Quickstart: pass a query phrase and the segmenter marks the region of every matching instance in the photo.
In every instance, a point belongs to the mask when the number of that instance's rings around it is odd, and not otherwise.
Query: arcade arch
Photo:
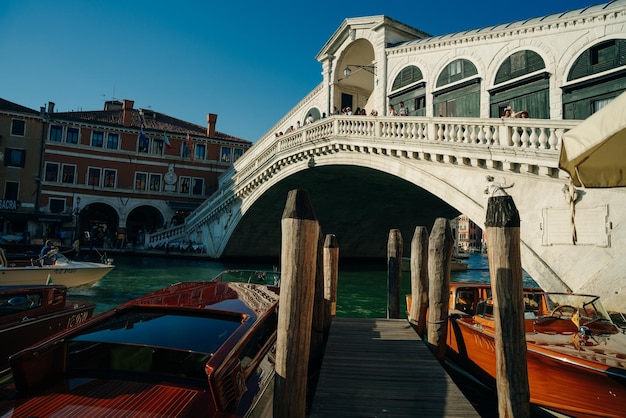
[[[337,64],[335,73],[336,87],[337,88],[333,105],[341,109],[349,107],[353,110],[357,108],[362,108],[371,109],[373,105],[370,101],[375,85],[375,70],[373,64],[375,57],[374,49],[372,45],[368,40],[362,39],[357,39],[349,45],[343,53]],[[350,70],[349,76],[345,73],[346,68]]]
[[[481,81],[476,66],[470,61],[466,59],[456,59],[448,64],[441,72],[437,79],[435,87],[437,90],[433,92],[433,110],[435,116],[446,117],[480,117],[480,97]]]
[[[119,216],[115,208],[108,204],[100,202],[94,202],[85,206],[80,212],[77,219],[79,236],[84,245],[89,245],[93,244],[97,247],[104,247],[113,240],[119,224]]]
[[[128,215],[126,222],[125,234],[125,238],[128,243],[137,244],[143,244],[143,235],[144,233],[158,230],[166,225],[166,221],[163,214],[155,207],[147,205],[143,205],[134,208]]]

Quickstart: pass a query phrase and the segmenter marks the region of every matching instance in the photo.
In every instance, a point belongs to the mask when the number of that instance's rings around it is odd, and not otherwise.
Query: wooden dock
[[[452,380],[411,326],[406,319],[385,319],[367,318],[361,319],[333,318],[331,329],[309,418],[349,417],[391,417],[395,418],[423,416],[434,417],[480,417],[475,409]]]

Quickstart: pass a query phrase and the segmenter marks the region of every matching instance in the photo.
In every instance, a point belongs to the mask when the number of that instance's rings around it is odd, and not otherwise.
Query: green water
[[[212,261],[150,257],[121,256],[114,260],[115,268],[95,285],[88,288],[74,288],[69,290],[70,299],[96,303],[96,314],[115,307],[120,304],[178,282],[210,280],[226,269],[255,269],[272,270],[272,264],[227,263]],[[387,313],[387,267],[385,262],[340,265],[337,298],[337,317],[364,317],[385,318]],[[489,282],[488,261],[485,255],[471,254],[468,261],[469,267],[467,272],[452,272],[451,281],[470,281]],[[410,274],[404,271],[402,281],[402,295],[410,292]],[[405,312],[404,298],[401,298],[401,313]],[[534,284],[529,277],[525,275],[527,283]]]

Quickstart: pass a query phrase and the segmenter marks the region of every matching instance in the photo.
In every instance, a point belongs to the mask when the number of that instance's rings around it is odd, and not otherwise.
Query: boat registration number
[[[84,312],[77,313],[72,315],[68,318],[67,328],[70,328],[86,321],[89,317],[89,313],[88,311],[84,311]]]

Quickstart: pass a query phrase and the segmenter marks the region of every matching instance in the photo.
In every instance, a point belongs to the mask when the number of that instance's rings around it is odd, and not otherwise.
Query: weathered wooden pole
[[[452,253],[454,241],[449,220],[442,218],[436,218],[429,240],[428,259],[429,289],[428,332],[428,342],[433,348],[436,357],[442,364],[445,360],[447,324],[449,307],[449,289]]]
[[[387,273],[388,289],[387,314],[387,319],[396,319],[400,318],[400,303],[401,289],[402,267],[402,256],[403,242],[400,230],[396,229],[391,229],[389,233],[388,241],[387,262],[388,269]]]
[[[410,267],[411,273],[411,296],[412,302],[409,314],[409,320],[413,323],[417,323],[417,330],[419,337],[424,337],[426,326],[426,316],[428,308],[428,294],[429,290],[428,279],[428,260],[429,238],[426,227],[418,226],[415,230],[413,238],[411,242],[411,263]]]
[[[311,371],[320,367],[322,359],[324,346],[324,321],[325,317],[324,298],[324,262],[323,255],[324,237],[320,227],[318,242],[314,293],[313,312],[312,317],[309,368]]]
[[[339,249],[337,239],[334,234],[328,234],[325,238],[323,253],[324,261],[324,301],[325,305],[324,322],[324,334],[326,340],[329,333],[332,320],[336,315],[338,276]]]
[[[523,284],[520,250],[520,218],[512,197],[507,195],[490,197],[488,202],[485,225],[489,243],[488,252],[491,285],[494,305],[496,364],[496,377],[499,417],[529,417],[529,388],[527,368],[524,317]]]
[[[280,293],[277,338],[276,371],[274,393],[273,418],[304,418],[306,407],[306,392],[314,295],[317,259],[317,252],[320,229],[307,192],[302,190],[290,190],[281,221],[282,232],[281,255],[281,288]]]

